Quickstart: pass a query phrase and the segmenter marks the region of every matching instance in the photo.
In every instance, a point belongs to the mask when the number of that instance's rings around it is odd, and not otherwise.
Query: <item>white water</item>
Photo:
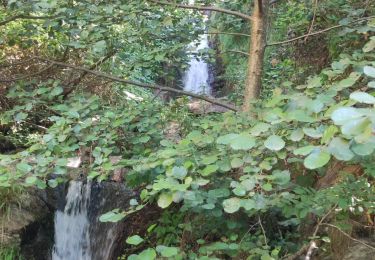
[[[55,245],[53,249],[52,258],[54,260],[91,260],[92,258],[89,231],[88,207],[91,189],[91,184],[89,183],[85,185],[83,182],[71,181],[70,183],[68,192],[66,198],[66,205],[63,212],[59,211],[56,211],[54,224],[55,226]]]
[[[208,64],[202,59],[198,60],[192,56],[189,64],[190,66],[185,75],[184,80],[184,90],[190,92],[197,94],[201,94],[210,95],[211,93],[211,89],[208,82],[209,78],[209,73]],[[196,48],[195,46],[195,42],[191,43],[191,47],[196,51],[198,51],[209,47],[208,44],[208,37],[206,33],[200,37],[199,44]]]

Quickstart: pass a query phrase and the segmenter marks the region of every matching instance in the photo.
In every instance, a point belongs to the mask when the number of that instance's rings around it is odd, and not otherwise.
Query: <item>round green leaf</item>
[[[354,92],[350,94],[350,97],[351,99],[361,103],[370,104],[375,104],[375,97],[365,92]]]
[[[169,193],[162,193],[159,197],[157,203],[159,207],[163,208],[167,208],[173,201],[173,195]]]
[[[375,144],[370,142],[369,143],[359,144],[354,144],[352,147],[353,152],[361,156],[365,156],[369,155],[373,153],[375,148]]]
[[[240,208],[241,204],[241,200],[238,198],[231,198],[223,201],[223,205],[224,211],[231,214],[237,212]]]
[[[328,163],[331,157],[330,154],[320,149],[316,149],[307,157],[305,158],[304,162],[304,166],[308,169],[316,169],[322,167]]]
[[[268,137],[266,141],[264,142],[264,146],[269,149],[274,151],[278,151],[284,148],[285,146],[285,142],[281,137],[276,135],[271,135],[273,136]]]
[[[298,141],[302,140],[303,136],[304,138],[304,134],[302,130],[302,128],[301,130],[300,128],[295,130],[291,133],[290,137],[290,141],[291,140],[295,142],[299,142]]]
[[[215,172],[219,169],[218,165],[214,164],[215,165],[209,165],[204,168],[201,172],[202,177],[203,176],[207,176],[210,175]]]
[[[356,108],[350,107],[341,107],[333,112],[331,116],[332,119],[336,125],[342,125],[349,121],[354,120],[352,119],[357,119],[363,116]]]
[[[25,183],[31,185],[35,184],[38,180],[39,179],[35,176],[30,176],[25,179]]]
[[[349,142],[348,142],[341,138],[337,137],[335,138],[333,138],[328,147],[329,152],[338,160],[347,161],[351,160],[354,156],[353,152],[350,149],[350,147]]]
[[[242,167],[244,163],[242,159],[238,158],[235,158],[231,160],[231,164],[232,168],[237,168]]]
[[[375,68],[370,66],[365,66],[364,69],[364,73],[368,76],[372,78],[375,78]]]
[[[174,166],[172,170],[172,174],[175,178],[180,179],[185,179],[183,178],[187,175],[187,171],[185,167],[181,166],[182,167]]]
[[[243,133],[239,135],[231,140],[230,143],[231,148],[235,150],[248,150],[254,147],[255,145],[255,139],[249,135],[245,133]]]

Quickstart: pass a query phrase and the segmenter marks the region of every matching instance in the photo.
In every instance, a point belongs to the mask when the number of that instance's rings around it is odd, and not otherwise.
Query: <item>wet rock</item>
[[[188,105],[189,111],[193,113],[193,114],[200,115],[212,113],[223,113],[231,110],[228,109],[214,104],[213,104],[203,100],[192,100],[192,101],[188,103]]]

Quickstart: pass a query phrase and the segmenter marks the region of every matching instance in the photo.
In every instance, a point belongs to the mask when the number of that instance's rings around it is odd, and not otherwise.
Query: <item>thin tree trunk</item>
[[[250,45],[248,67],[247,72],[247,76],[245,88],[244,95],[243,111],[249,111],[251,108],[251,101],[259,97],[261,89],[261,82],[264,59],[264,55],[266,44],[266,28],[267,22],[268,0],[254,0],[254,8],[252,17],[251,28],[251,40]]]

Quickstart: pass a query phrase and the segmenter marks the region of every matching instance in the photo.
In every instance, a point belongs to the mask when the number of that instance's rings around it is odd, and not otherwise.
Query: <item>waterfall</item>
[[[88,207],[91,189],[91,183],[83,184],[83,182],[71,181],[69,187],[66,197],[66,204],[63,212],[58,210],[56,211],[54,224],[55,226],[55,245],[53,249],[52,258],[54,260],[71,260],[75,259],[84,260],[91,260],[92,258],[90,242],[89,229],[90,225],[88,215]]]
[[[184,81],[184,90],[190,92],[197,94],[201,94],[210,95],[211,93],[211,89],[209,83],[209,70],[208,65],[203,59],[197,60],[196,57],[192,56],[189,62],[189,68],[185,74]],[[198,51],[209,47],[208,44],[208,37],[206,33],[199,38],[199,44],[196,48],[196,42],[191,43],[191,47],[196,51]]]
[[[125,208],[129,204],[129,200],[135,196],[134,192],[121,183],[109,182],[98,183],[94,182],[71,181],[67,192],[65,196],[65,205],[61,205],[61,209],[55,212],[54,227],[54,237],[55,243],[52,252],[52,260],[102,260],[117,259],[118,253],[118,248],[122,247],[121,241],[123,240],[124,230],[126,227],[123,222],[111,223],[103,223],[99,221],[99,217],[103,214],[115,208]]]

